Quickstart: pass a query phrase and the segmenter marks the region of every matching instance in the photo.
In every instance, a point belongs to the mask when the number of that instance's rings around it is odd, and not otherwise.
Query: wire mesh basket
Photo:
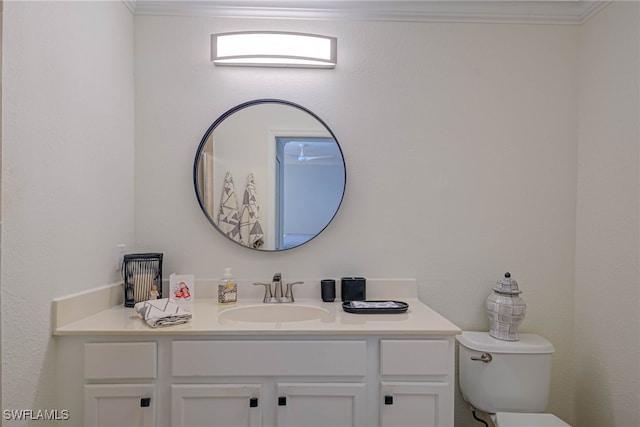
[[[162,265],[163,253],[141,253],[139,254],[126,254],[123,259],[122,272],[124,283],[125,307],[132,307],[138,302],[162,298]]]

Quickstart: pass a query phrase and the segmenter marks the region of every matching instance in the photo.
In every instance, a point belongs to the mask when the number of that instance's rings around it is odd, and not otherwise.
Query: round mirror
[[[262,99],[241,104],[224,113],[206,131],[196,151],[193,174],[196,197],[203,212],[211,224],[226,237],[243,246],[258,250],[279,251],[294,248],[311,240],[326,228],[338,211],[344,195],[346,180],[346,169],[343,155],[335,135],[319,117],[302,106],[284,100]]]

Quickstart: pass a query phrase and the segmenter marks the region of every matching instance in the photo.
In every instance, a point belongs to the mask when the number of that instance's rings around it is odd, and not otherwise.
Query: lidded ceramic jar
[[[506,272],[502,280],[497,282],[497,286],[493,288],[493,293],[486,299],[486,307],[490,323],[490,328],[489,335],[497,339],[508,341],[519,341],[517,330],[520,324],[524,318],[526,313],[526,305],[523,299],[518,295],[523,292],[518,288],[517,281],[511,278],[510,272]]]

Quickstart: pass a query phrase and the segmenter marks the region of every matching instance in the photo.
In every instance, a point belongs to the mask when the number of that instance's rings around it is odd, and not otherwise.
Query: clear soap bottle
[[[237,303],[237,284],[233,276],[231,268],[225,268],[224,274],[218,287],[218,303],[223,304]]]

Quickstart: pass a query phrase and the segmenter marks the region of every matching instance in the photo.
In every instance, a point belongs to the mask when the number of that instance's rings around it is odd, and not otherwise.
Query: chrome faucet
[[[260,285],[265,287],[265,291],[263,299],[263,303],[291,303],[295,302],[292,286],[298,284],[304,283],[300,281],[286,284],[286,292],[283,296],[282,281],[282,276],[280,272],[273,275],[272,283],[267,283],[257,282],[253,285]]]
[[[293,294],[293,288],[292,290],[293,285],[302,284],[304,283],[301,281],[295,281],[297,282],[288,283],[286,284],[286,288],[285,299],[286,299],[290,300],[285,302],[295,302],[295,300]]]
[[[282,277],[281,273],[275,273],[272,280],[272,285],[274,289],[274,297],[277,299],[281,299],[284,295],[283,296],[282,283]]]

